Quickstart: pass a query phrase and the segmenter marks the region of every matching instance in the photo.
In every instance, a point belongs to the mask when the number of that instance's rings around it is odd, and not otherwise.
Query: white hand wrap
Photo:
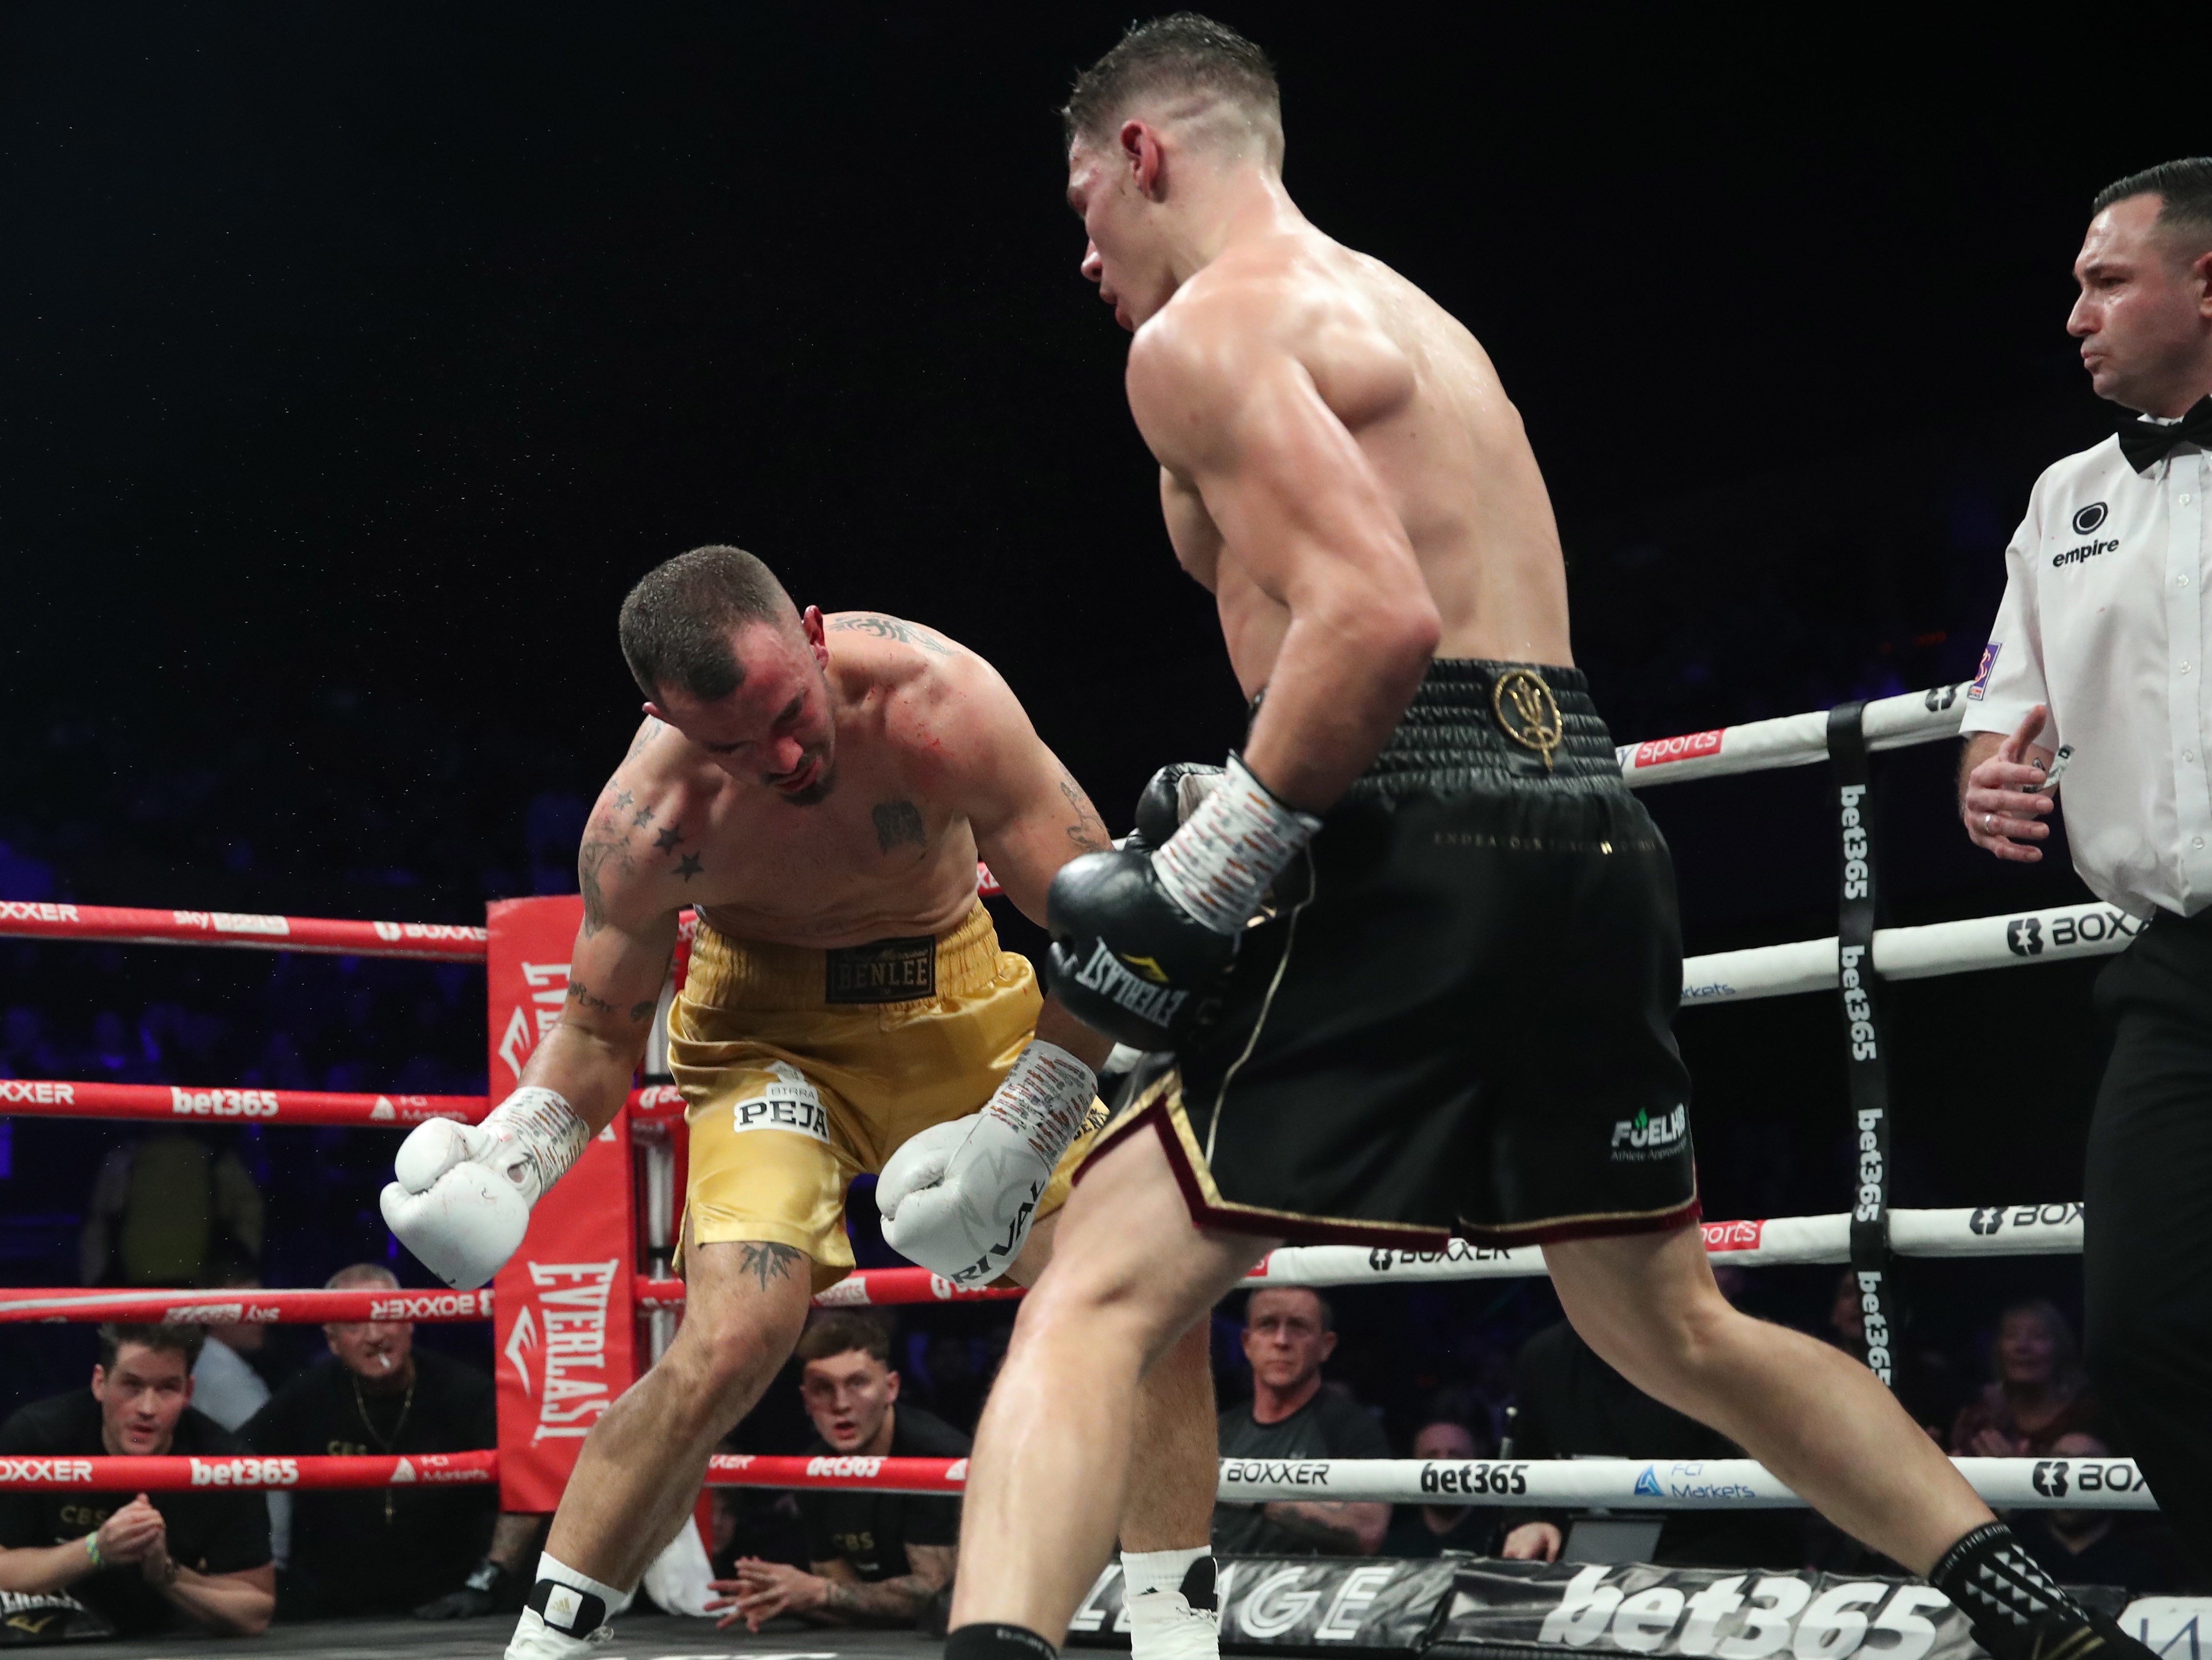
[[[933,1127],[904,1143],[880,1174],[877,1192],[887,1241],[908,1258],[965,1286],[987,1284],[1004,1274],[1022,1253],[1042,1195],[1061,1155],[1079,1134],[1095,1104],[1096,1079],[1091,1068],[1057,1045],[1033,1039],[981,1113]]]
[[[1152,867],[1164,890],[1190,915],[1209,929],[1225,935],[1236,934],[1259,908],[1273,880],[1321,827],[1320,819],[1295,811],[1278,801],[1232,751],[1221,784],[1206,794],[1174,836],[1152,854]]]
[[[486,1282],[518,1248],[525,1233],[532,1205],[574,1164],[591,1139],[590,1128],[558,1093],[528,1085],[514,1092],[477,1127],[439,1119],[417,1127],[403,1143],[395,1158],[395,1181],[384,1189],[380,1205],[386,1223],[415,1255],[449,1285],[469,1289]]]

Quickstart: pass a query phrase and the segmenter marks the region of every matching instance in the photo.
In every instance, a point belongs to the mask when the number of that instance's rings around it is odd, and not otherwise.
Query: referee
[[[2097,394],[2139,413],[2115,435],[2045,471],[2007,553],[2008,586],[1966,706],[1960,802],[1969,838],[2002,860],[2037,861],[2055,798],[2063,801],[2075,869],[2099,897],[2149,924],[2098,981],[2095,1002],[2114,1039],[2088,1135],[2084,1265],[2089,1362],[2105,1405],[2128,1438],[2161,1507],[2203,1572],[2212,1573],[2212,794],[2206,763],[2212,760],[2212,156],[2172,161],[2124,178],[2100,193],[2075,271],[2081,292],[2068,321]],[[2060,752],[2069,756],[2062,785],[2045,790],[2044,778]]]

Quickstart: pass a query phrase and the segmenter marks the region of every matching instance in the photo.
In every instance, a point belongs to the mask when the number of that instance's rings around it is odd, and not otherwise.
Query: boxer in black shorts
[[[1317,231],[1284,189],[1280,101],[1265,56],[1230,29],[1186,12],[1137,27],[1078,82],[1067,108],[1069,198],[1089,237],[1083,266],[1133,337],[1126,380],[1133,415],[1160,465],[1163,508],[1179,562],[1214,595],[1230,659],[1247,696],[1266,695],[1220,782],[1164,838],[1065,865],[1049,891],[1053,988],[1068,1011],[1125,1042],[1181,1057],[1085,1167],[980,1425],[969,1477],[948,1660],[1047,1660],[1112,1547],[1140,1378],[1278,1239],[1539,1238],[1562,1307],[1592,1349],[1646,1393],[1726,1434],[1849,1533],[1937,1583],[1996,1660],[2143,1660],[2148,1652],[2055,1587],[1870,1372],[1829,1346],[1739,1313],[1717,1292],[1697,1227],[1685,1080],[1666,1026],[1680,985],[1674,903],[1664,848],[1608,765],[1610,746],[1573,671],[1564,562],[1547,494],[1519,418],[1474,337],[1413,283]],[[1654,398],[1645,389],[1595,386],[1592,401]],[[1143,663],[1131,660],[1125,707],[1141,707]]]
[[[1437,1250],[1449,1234],[1505,1244],[1680,1227],[1698,1213],[1687,1109],[1690,1088],[1670,1028],[1682,981],[1673,873],[1663,839],[1623,781],[1611,740],[1577,669],[1439,659],[1373,763],[1324,816],[1322,830],[1275,882],[1273,913],[1243,933],[1219,1010],[1170,1065],[1143,1079],[1108,1139],[1155,1127],[1194,1216],[1206,1226],[1310,1241]]]

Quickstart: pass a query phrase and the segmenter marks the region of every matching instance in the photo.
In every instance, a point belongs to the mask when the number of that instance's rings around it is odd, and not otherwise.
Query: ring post
[[[495,1277],[494,1335],[502,1510],[539,1512],[554,1511],[590,1426],[637,1377],[633,1181],[628,1115],[619,1112],[534,1207],[523,1245]],[[531,1051],[557,1023],[568,995],[569,961],[582,910],[580,897],[567,896],[500,902],[490,906],[488,974],[490,1093],[497,1098],[516,1086]]]
[[[1850,701],[1829,711],[1826,738],[1835,779],[1839,847],[1838,979],[1845,1047],[1848,1097],[1858,1140],[1859,1174],[1850,1216],[1850,1267],[1859,1290],[1869,1367],[1886,1385],[1893,1385],[1893,1353],[1900,1315],[1892,1273],[1889,1226],[1891,1128],[1886,1060],[1880,1025],[1874,945],[1876,905],[1871,782],[1863,702]]]

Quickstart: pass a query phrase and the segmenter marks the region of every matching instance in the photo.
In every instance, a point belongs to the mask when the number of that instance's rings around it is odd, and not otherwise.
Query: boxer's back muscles
[[[1229,652],[1248,695],[1267,684],[1291,615],[1284,591],[1301,556],[1361,542],[1377,506],[1400,527],[1440,620],[1437,655],[1571,665],[1565,579],[1551,502],[1519,417],[1485,351],[1470,332],[1421,290],[1388,267],[1305,226],[1231,248],[1190,279],[1137,336],[1128,362],[1132,411],[1163,468],[1163,506],[1180,562],[1217,596]]]
[[[557,1055],[574,1039],[616,1061],[623,1087],[655,1006],[682,909],[696,906],[726,935],[767,943],[829,947],[944,933],[975,905],[979,851],[1016,907],[1042,922],[1049,879],[1071,857],[1111,845],[1104,827],[1081,788],[1039,738],[1012,690],[986,660],[931,629],[873,613],[842,613],[823,620],[830,660],[821,684],[803,696],[827,696],[835,733],[831,788],[820,800],[800,806],[748,775],[735,777],[703,744],[649,718],[598,798],[579,854],[585,914],[572,959],[568,1005],[550,1049]],[[595,1125],[620,1102],[584,1101],[539,1072],[535,1056],[529,1079],[560,1090]]]

